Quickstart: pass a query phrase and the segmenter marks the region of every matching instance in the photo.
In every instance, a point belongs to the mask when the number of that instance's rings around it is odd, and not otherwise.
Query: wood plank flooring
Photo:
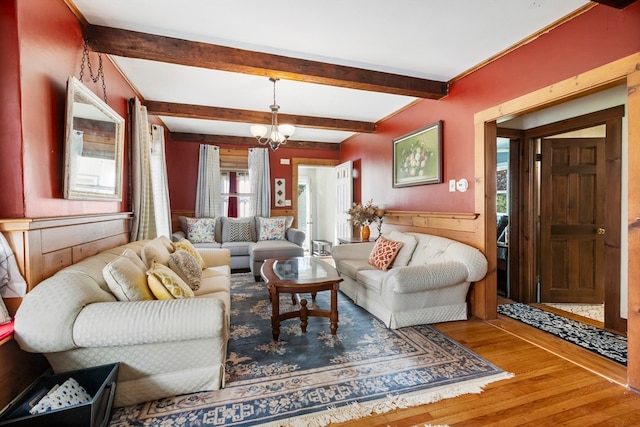
[[[399,427],[432,425],[473,426],[640,426],[640,395],[626,389],[626,368],[620,365],[517,321],[500,315],[497,320],[488,322],[475,319],[462,322],[451,322],[435,325],[436,328],[505,370],[515,374],[513,378],[488,385],[483,393],[466,395],[426,405],[394,411],[349,422],[331,425],[344,427],[363,426],[381,427],[392,426]]]

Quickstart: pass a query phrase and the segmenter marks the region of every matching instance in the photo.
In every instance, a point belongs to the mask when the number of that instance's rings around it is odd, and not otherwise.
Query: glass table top
[[[276,260],[273,265],[273,270],[276,276],[281,280],[289,280],[301,283],[312,281],[317,281],[323,279],[334,279],[338,277],[337,273],[333,267],[326,263],[314,257],[295,257],[284,260]]]

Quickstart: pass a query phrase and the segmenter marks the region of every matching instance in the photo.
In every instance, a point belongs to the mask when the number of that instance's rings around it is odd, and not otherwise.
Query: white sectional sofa
[[[466,298],[470,284],[483,278],[487,271],[487,260],[479,250],[463,243],[442,237],[418,233],[394,231],[382,236],[391,241],[402,242],[402,246],[391,267],[384,272],[368,262],[375,242],[339,245],[332,248],[332,254],[337,270],[344,281],[340,285],[340,290],[356,303],[384,322],[386,326],[393,329],[418,324],[425,324],[467,319],[467,307]]]
[[[165,237],[146,241],[134,242],[104,251],[65,268],[41,282],[25,296],[15,316],[15,339],[24,351],[44,353],[55,373],[120,362],[114,406],[122,406],[190,392],[220,389],[224,384],[224,371],[229,333],[230,277],[230,252],[225,249],[200,249],[199,253],[205,265],[198,288],[187,293],[195,297],[179,298],[164,294],[165,300],[155,299],[145,287],[148,274],[145,269],[154,261],[165,266],[174,260],[172,243]],[[124,276],[131,276],[131,287],[114,287],[112,278],[118,278],[122,285]],[[125,248],[131,261],[123,260]],[[135,273],[130,271],[133,265],[137,265]]]
[[[185,238],[189,239],[196,248],[224,248],[229,250],[231,254],[231,266],[232,270],[241,269],[249,269],[258,281],[260,275],[260,269],[265,259],[272,258],[304,256],[302,245],[305,239],[305,233],[298,229],[291,227],[293,220],[292,216],[263,218],[258,216],[239,218],[220,217],[212,218],[191,218],[180,215],[179,220],[181,229],[173,233],[172,240],[176,241]],[[205,238],[194,239],[189,233],[190,227],[203,219],[211,221],[211,227],[213,231],[209,239]],[[279,222],[285,226],[278,233],[272,232]]]

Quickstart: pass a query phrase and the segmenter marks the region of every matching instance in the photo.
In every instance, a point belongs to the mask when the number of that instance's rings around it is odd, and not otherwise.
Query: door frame
[[[521,225],[520,213],[523,209],[521,205],[521,194],[526,194],[521,187],[521,161],[523,157],[522,151],[524,146],[524,131],[515,129],[501,128],[497,128],[497,137],[505,138],[509,138],[509,191],[508,195],[509,201],[509,221],[507,226],[509,235],[507,266],[509,289],[509,298],[517,301],[521,301],[521,286],[518,285],[522,282],[520,275],[520,260],[523,256],[519,251],[520,247],[521,233]]]
[[[628,161],[630,166],[640,166],[640,81],[640,70],[636,67],[640,62],[639,52],[563,80],[513,99],[489,107],[474,114],[474,126],[475,178],[478,184],[474,188],[475,209],[484,225],[477,230],[479,244],[486,255],[489,263],[489,270],[484,282],[478,286],[475,293],[474,312],[483,314],[484,319],[497,319],[496,247],[495,243],[496,223],[495,201],[496,136],[497,120],[526,114],[621,84],[627,85]],[[640,263],[630,262],[628,268],[628,319],[627,323],[628,353],[627,378],[629,387],[640,390]],[[640,167],[630,167],[628,179],[628,253],[629,259],[640,259],[640,230],[636,218],[640,217]]]
[[[297,194],[297,191],[299,179],[299,173],[298,166],[327,166],[334,167],[341,163],[339,160],[327,159],[301,158],[291,158],[292,172],[292,191]],[[298,206],[297,197],[292,197],[292,214],[297,222],[298,212]]]
[[[626,333],[626,320],[620,317],[620,279],[621,256],[620,252],[621,220],[620,202],[621,192],[621,179],[622,117],[626,114],[622,105],[525,130],[524,137],[526,148],[523,152],[522,164],[527,165],[522,172],[521,181],[530,186],[528,191],[529,197],[523,198],[522,215],[525,222],[521,223],[522,231],[533,238],[528,239],[520,238],[522,242],[528,242],[527,246],[521,249],[520,271],[526,272],[519,282],[521,294],[527,298],[524,302],[536,302],[536,277],[539,273],[536,261],[539,257],[539,230],[537,226],[537,213],[539,209],[538,195],[540,190],[535,173],[537,149],[536,140],[559,134],[601,125],[606,125],[605,146],[605,183],[607,196],[614,197],[607,200],[607,205],[611,207],[605,214],[605,260],[604,264],[605,272],[605,327],[622,333]],[[618,280],[612,282],[611,278],[618,276]]]

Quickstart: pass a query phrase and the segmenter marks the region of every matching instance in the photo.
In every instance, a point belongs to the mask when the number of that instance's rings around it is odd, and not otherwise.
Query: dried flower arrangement
[[[354,203],[353,206],[346,212],[350,215],[352,224],[356,226],[368,225],[379,220],[379,213],[381,210],[377,205],[373,205],[372,199],[365,205],[358,203]]]

